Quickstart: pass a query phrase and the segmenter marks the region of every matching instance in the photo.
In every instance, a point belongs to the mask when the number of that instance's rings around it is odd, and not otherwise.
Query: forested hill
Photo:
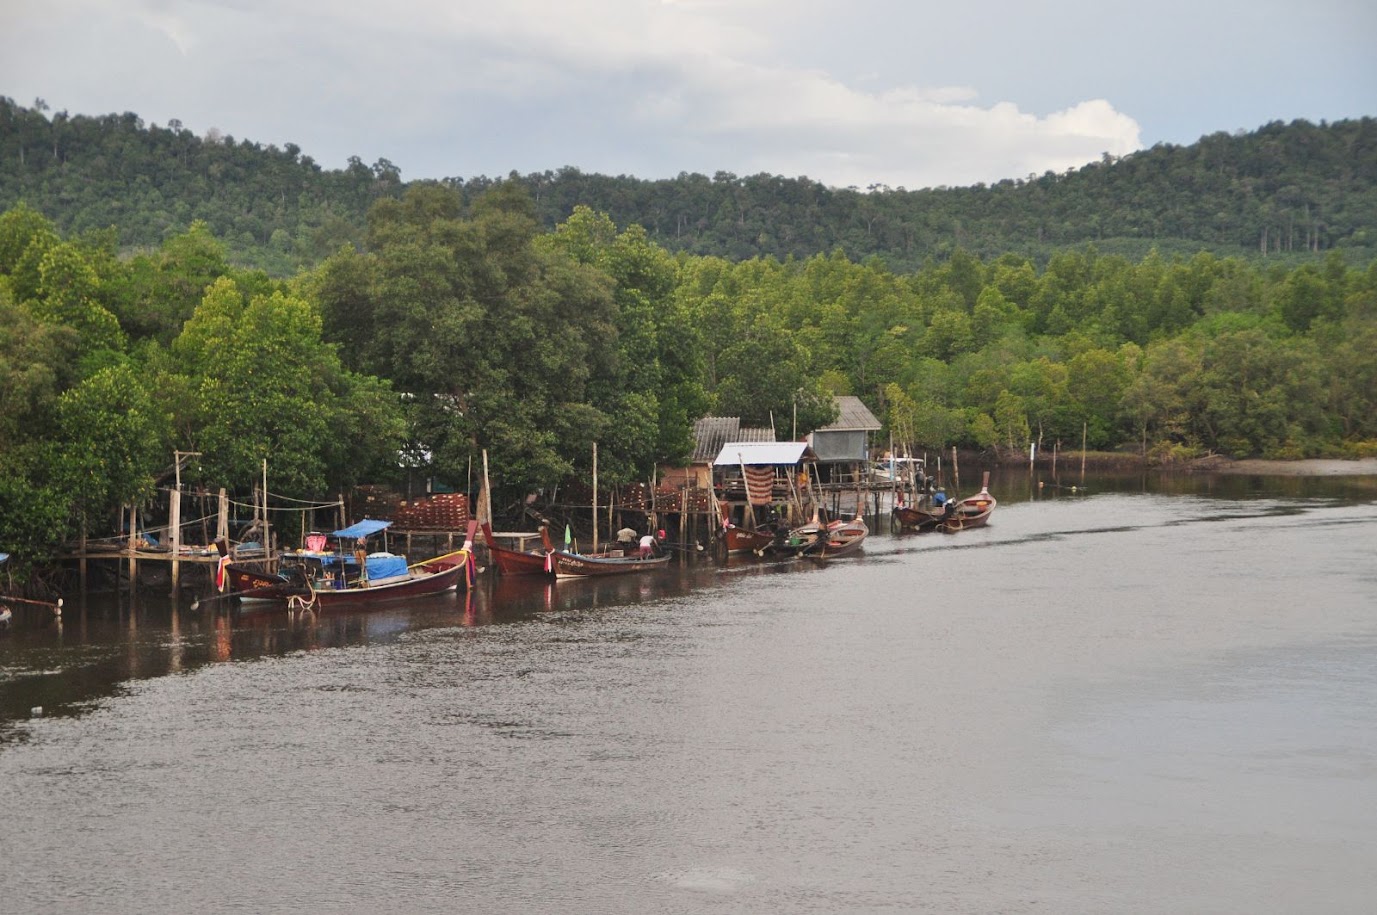
[[[806,178],[684,174],[664,181],[588,174],[574,168],[501,178],[447,179],[469,201],[498,181],[514,180],[528,187],[546,229],[568,218],[578,203],[608,214],[618,226],[640,224],[665,249],[742,260],[761,255],[804,257],[841,248],[853,261],[880,254],[894,269],[906,270],[961,249],[986,257],[1015,252],[1041,261],[1057,250],[1093,242],[1101,251],[1137,257],[1154,248],[1169,254],[1210,250],[1220,254],[1297,260],[1341,248],[1350,264],[1368,263],[1377,252],[1377,118],[1332,123],[1276,122],[1244,135],[1212,134],[1189,146],[1160,145],[1116,160],[1110,157],[1073,171],[970,187],[911,190],[884,187],[833,189]],[[178,122],[148,126],[134,113],[89,116],[52,113],[39,101],[30,109],[0,96],[0,212],[23,200],[71,234],[117,226],[123,248],[153,247],[202,219],[238,262],[283,276],[363,237],[366,213],[375,199],[400,196],[406,187],[400,167],[383,159],[370,166],[355,158],[342,170],[324,169],[293,144],[278,148],[214,133],[199,137]]]

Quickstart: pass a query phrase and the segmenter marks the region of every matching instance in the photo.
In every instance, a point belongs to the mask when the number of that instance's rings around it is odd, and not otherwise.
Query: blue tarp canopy
[[[0,553],[0,565],[7,561],[9,557],[9,553]]]
[[[392,521],[382,520],[365,520],[343,529],[332,532],[334,537],[341,538],[361,539],[384,530],[391,525]]]

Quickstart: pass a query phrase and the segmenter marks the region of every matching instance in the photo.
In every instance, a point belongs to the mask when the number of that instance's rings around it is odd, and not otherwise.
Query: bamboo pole
[[[491,501],[488,456],[487,449],[482,449],[482,478],[481,491],[479,497],[479,505],[475,506],[475,512],[480,522],[492,524]]]
[[[1084,486],[1086,458],[1086,447],[1088,428],[1088,422],[1083,422],[1083,437],[1081,453],[1080,484]]]
[[[745,498],[745,506],[743,510],[743,524],[746,524],[748,530],[754,530],[755,526],[754,521],[754,508],[750,496],[749,483],[742,453],[738,450],[738,460],[742,475],[743,491]],[[749,517],[749,523],[746,522]]]
[[[598,475],[597,466],[597,443],[594,441],[592,455],[592,520],[593,524],[592,541],[592,552],[596,553],[598,549],[598,531],[597,498]]]
[[[951,447],[954,482],[953,496],[958,495],[960,490],[959,466],[956,446]]]

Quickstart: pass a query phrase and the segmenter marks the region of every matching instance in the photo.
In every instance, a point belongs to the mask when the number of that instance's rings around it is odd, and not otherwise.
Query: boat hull
[[[497,545],[490,524],[484,523],[482,528],[489,553],[500,574],[506,576],[522,575],[551,576],[555,574],[554,565],[547,552],[531,552],[515,550]]]
[[[230,565],[225,568],[228,592],[233,593],[239,600],[247,602],[284,602],[293,597],[308,597],[311,589],[302,581],[295,582],[278,574],[252,570]]]
[[[405,578],[383,580],[364,587],[353,586],[339,589],[318,589],[313,591],[314,604],[321,609],[332,609],[343,608],[362,609],[399,600],[421,597],[456,590],[467,567],[466,563],[461,562],[430,571],[424,566],[417,570],[411,570]]]
[[[901,506],[893,509],[892,517],[900,530],[916,531],[921,532],[934,530],[941,526],[943,519],[941,511],[910,506]]]
[[[557,551],[553,554],[557,578],[578,578],[641,573],[662,568],[668,564],[670,556],[652,557],[645,560],[637,557],[595,556]]]
[[[806,553],[813,558],[824,559],[837,558],[854,554],[860,551],[869,532],[868,526],[862,519],[858,518],[850,522],[827,530],[825,537],[820,536],[814,547]]]
[[[758,553],[766,549],[774,539],[774,530],[747,530],[735,527],[731,527],[724,530],[724,538],[728,554]]]

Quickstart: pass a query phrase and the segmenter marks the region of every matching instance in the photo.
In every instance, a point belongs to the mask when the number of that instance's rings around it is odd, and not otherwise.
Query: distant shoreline
[[[1139,455],[1121,452],[1092,452],[1086,453],[1085,462],[1086,467],[1103,472],[1155,472],[1167,474],[1217,474],[1304,477],[1334,477],[1377,476],[1377,458],[1345,459],[1327,459],[1323,458],[1296,460],[1232,459],[1222,455],[1212,455],[1192,460],[1146,464]],[[1060,463],[1063,468],[1079,468],[1082,459],[1079,452],[1061,452]],[[1038,465],[1043,467],[1047,460],[1045,454],[1038,457]]]
[[[1288,461],[1270,460],[1226,460],[1198,469],[1214,473],[1269,475],[1278,476],[1377,476],[1377,458],[1358,459],[1312,459]]]

